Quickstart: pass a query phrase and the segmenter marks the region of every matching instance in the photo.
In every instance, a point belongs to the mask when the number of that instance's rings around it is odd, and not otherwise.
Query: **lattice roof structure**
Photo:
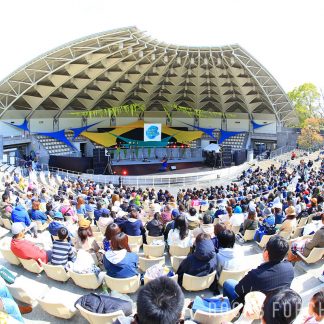
[[[224,113],[240,112],[250,114],[255,113],[274,114],[278,122],[285,123],[295,116],[293,107],[286,94],[276,80],[261,64],[239,45],[231,45],[219,47],[190,47],[167,44],[152,38],[135,27],[128,27],[89,36],[63,45],[36,58],[20,68],[0,82],[0,117],[5,118],[7,112],[13,110],[24,111],[27,118],[31,118],[36,111],[43,110],[51,111],[53,116],[57,118],[67,111],[81,111],[120,106],[124,104],[138,103],[145,104],[147,111],[163,111],[163,105],[171,104]]]

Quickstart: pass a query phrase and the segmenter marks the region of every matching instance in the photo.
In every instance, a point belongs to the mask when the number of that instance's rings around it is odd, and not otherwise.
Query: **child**
[[[323,321],[324,317],[324,291],[320,291],[314,295],[310,301],[308,309],[308,314],[305,318],[303,323],[306,324],[313,324],[320,323]]]
[[[53,242],[52,254],[51,263],[54,265],[60,265],[65,266],[69,260],[73,262],[75,258],[74,255],[73,249],[71,243],[67,241],[68,234],[68,230],[64,227],[62,227],[58,229],[57,235],[60,239]]]

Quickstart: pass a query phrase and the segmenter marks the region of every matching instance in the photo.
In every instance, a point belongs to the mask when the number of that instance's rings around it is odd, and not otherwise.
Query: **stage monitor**
[[[148,123],[144,124],[144,140],[145,142],[152,141],[161,141],[161,124],[154,123]]]

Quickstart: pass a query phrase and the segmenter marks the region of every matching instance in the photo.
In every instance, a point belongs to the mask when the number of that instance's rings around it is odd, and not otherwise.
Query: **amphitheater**
[[[296,150],[297,131],[287,126],[297,117],[292,104],[279,84],[263,65],[238,44],[219,47],[189,47],[173,45],[158,41],[133,26],[93,35],[65,44],[38,57],[15,71],[0,83],[0,194],[5,191],[5,183],[13,181],[14,176],[24,179],[26,186],[32,182],[39,192],[43,187],[51,198],[56,194],[63,181],[91,180],[106,186],[120,185],[169,190],[175,197],[180,189],[226,186],[232,183],[240,183],[239,176],[247,169],[279,167],[285,162],[289,173],[299,164],[301,159],[314,161],[313,170],[319,170],[323,156],[320,151],[309,153]],[[79,297],[91,292],[106,293],[132,301],[135,314],[138,286],[122,293],[117,291],[120,287],[98,282],[94,274],[70,278],[73,274],[30,260],[21,261],[10,250],[11,220],[1,219],[0,263],[18,276],[14,283],[6,285],[18,304],[33,305],[33,312],[22,315],[26,323],[112,323],[114,318],[91,318],[91,314],[82,313],[73,305]],[[319,279],[324,270],[322,251],[318,260],[298,261],[294,266],[294,279],[291,286],[303,299],[302,313],[294,323],[301,323],[311,297],[318,291],[323,291],[324,285]],[[224,279],[233,277],[240,280],[247,272],[262,263],[263,242],[259,245],[253,238],[243,243],[236,242],[244,253],[244,272],[222,274],[219,287],[221,292]],[[184,256],[172,255],[165,249],[156,257],[148,258],[142,242],[133,238],[131,249],[145,260],[140,265],[140,273],[144,273],[149,264],[161,263],[175,272]],[[192,315],[187,306],[196,296],[213,297],[213,293],[202,286],[197,292],[182,288],[186,299],[183,311],[186,320]],[[38,223],[38,237],[29,239],[46,250],[52,248],[52,238],[46,227]],[[159,141],[145,142],[145,124],[159,125],[161,134]],[[214,164],[206,166],[206,147],[212,144],[220,145],[220,152],[211,152],[215,158]],[[286,238],[290,243],[301,235],[303,228],[313,220],[309,217],[298,224],[297,229]],[[24,202],[28,190],[15,182],[11,185]],[[104,235],[92,221],[91,227],[97,242],[102,243]],[[222,318],[213,318],[200,323],[221,323]],[[166,172],[159,172],[162,161],[168,161]],[[297,152],[298,159],[291,160],[292,150]],[[198,208],[201,217],[206,210]],[[235,323],[247,323],[240,319],[236,319]],[[146,214],[143,223],[151,220]],[[93,213],[86,216],[93,220]],[[262,323],[257,319],[252,323]],[[234,321],[234,315],[228,321]]]

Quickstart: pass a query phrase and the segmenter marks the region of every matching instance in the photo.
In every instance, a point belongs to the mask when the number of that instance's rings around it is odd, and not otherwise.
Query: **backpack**
[[[276,227],[275,223],[274,225],[269,225],[268,223],[264,223],[266,224],[263,224],[264,228],[264,234],[269,235],[277,234],[276,233]]]
[[[85,309],[93,313],[102,314],[115,312],[120,310],[124,312],[125,316],[129,316],[133,313],[132,308],[132,303],[128,301],[122,299],[111,297],[107,295],[101,295],[94,293],[90,293],[79,298],[75,303],[75,305],[79,304]]]

